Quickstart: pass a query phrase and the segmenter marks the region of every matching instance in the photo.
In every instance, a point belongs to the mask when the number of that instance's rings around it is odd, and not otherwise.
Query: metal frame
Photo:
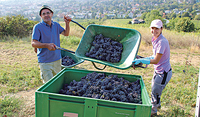
[[[200,117],[200,68],[199,70],[199,76],[198,83],[197,96],[196,106],[195,117]]]

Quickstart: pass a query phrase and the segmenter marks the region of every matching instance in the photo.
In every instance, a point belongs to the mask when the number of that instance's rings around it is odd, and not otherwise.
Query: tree
[[[188,12],[184,12],[181,16],[182,17],[190,17]]]
[[[179,13],[177,14],[176,15],[177,18],[181,18],[181,14]]]
[[[95,19],[96,13],[94,12],[92,12],[92,18]]]
[[[195,28],[193,23],[191,21],[189,17],[183,17],[185,18],[180,18],[180,20],[178,20],[175,24],[175,30],[179,32],[181,31],[186,32],[190,32],[194,31]]]
[[[141,19],[143,19],[143,21],[146,17],[147,12],[146,12],[142,13],[142,14],[140,18]]]
[[[151,12],[146,14],[145,23],[150,24],[152,20],[153,21],[155,19],[162,19],[160,20],[164,21],[161,15],[160,15],[158,10],[152,10]],[[163,21],[163,23],[164,23],[164,22]]]
[[[171,19],[175,19],[176,17],[176,13],[172,12],[174,13],[171,13],[170,18]]]
[[[197,12],[195,10],[190,13],[190,17],[193,19],[196,15]]]
[[[31,34],[33,26],[38,22],[34,21],[31,21],[27,19],[29,18],[24,18],[24,16],[18,15],[16,16],[8,16],[0,18],[0,36],[8,36],[8,35],[12,36],[16,36],[21,38],[27,36],[29,36]]]
[[[168,28],[172,30],[176,28],[175,27],[176,22],[177,22],[181,19],[178,17],[176,18],[172,18],[167,25],[167,29]]]
[[[195,4],[192,6],[193,10],[197,10],[198,9],[198,5],[196,4]]]
[[[200,20],[200,14],[198,15],[196,15],[194,19],[195,20]]]

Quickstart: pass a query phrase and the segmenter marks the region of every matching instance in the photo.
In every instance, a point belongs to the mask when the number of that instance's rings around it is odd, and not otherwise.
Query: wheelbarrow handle
[[[135,70],[136,67],[145,68],[147,68],[148,64],[147,66],[147,63],[145,67],[141,65],[137,64],[139,65],[134,65],[134,64],[133,62],[132,66]],[[136,58],[145,58],[139,55],[137,55]]]
[[[78,25],[85,30],[85,27],[84,27],[77,22],[73,20],[71,20],[72,22]]]
[[[102,67],[102,69],[97,67],[94,62],[92,62],[93,66],[97,69],[100,70],[104,70],[106,68],[106,64],[103,69]]]
[[[67,49],[56,46],[55,47],[55,48],[60,50],[67,51],[72,53],[76,53],[75,52]]]
[[[133,62],[132,66],[135,70],[136,67],[144,68],[147,68],[148,64],[147,66],[147,63],[145,67],[144,66],[136,65],[135,66]]]
[[[64,16],[65,19],[69,21],[71,21],[76,24],[78,25],[85,30],[85,27],[84,27],[77,22],[71,19],[68,19]]]

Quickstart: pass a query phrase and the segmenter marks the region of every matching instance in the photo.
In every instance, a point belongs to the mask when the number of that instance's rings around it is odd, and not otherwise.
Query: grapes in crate
[[[74,80],[72,81],[68,84],[64,84],[63,88],[58,92],[61,94],[70,95],[86,97],[91,98],[102,99],[107,100],[124,102],[133,103],[137,103],[142,104],[141,93],[141,88],[140,81],[139,79],[134,82],[130,82],[122,77],[120,78],[116,75],[110,74],[112,75],[105,75],[104,73],[100,73],[92,72],[93,73],[89,73],[85,76],[81,78],[81,81],[76,81]]]

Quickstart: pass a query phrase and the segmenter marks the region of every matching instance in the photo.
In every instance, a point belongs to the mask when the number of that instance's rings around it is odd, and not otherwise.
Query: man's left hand
[[[68,16],[64,16],[64,20],[67,24],[68,23],[71,21],[71,18]]]

